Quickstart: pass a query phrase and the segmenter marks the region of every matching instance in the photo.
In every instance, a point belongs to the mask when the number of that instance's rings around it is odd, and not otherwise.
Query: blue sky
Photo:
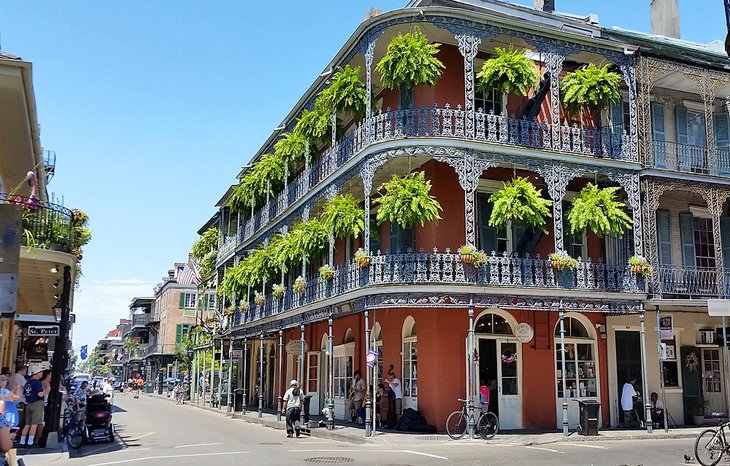
[[[355,29],[371,6],[387,11],[406,5],[406,0],[273,2],[204,1],[49,1],[4,0],[0,5],[0,42],[2,50],[33,62],[34,83],[43,146],[57,152],[57,173],[48,188],[68,206],[88,211],[94,236],[84,253],[81,291],[76,294],[74,346],[93,345],[127,312],[132,296],[147,295],[175,261],[184,261],[199,228],[214,212],[214,205],[239,171],[271,133]],[[602,25],[645,31],[649,30],[649,0],[557,0],[558,10],[578,14],[597,13]],[[682,38],[704,43],[725,37],[725,20],[722,0],[680,0]],[[530,5],[531,0],[515,2]]]

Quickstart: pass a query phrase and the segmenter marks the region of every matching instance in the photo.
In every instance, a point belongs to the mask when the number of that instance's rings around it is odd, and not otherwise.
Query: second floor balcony
[[[663,298],[684,299],[693,299],[724,298],[720,292],[718,285],[718,280],[721,276],[719,270],[714,268],[672,266],[661,266],[656,272],[658,276],[659,290],[655,290],[655,294],[659,294]],[[726,271],[724,274],[726,286],[729,284],[730,275]]]
[[[74,232],[72,224],[73,212],[63,206],[23,196],[11,195],[0,195],[0,204],[17,204],[22,210],[23,244],[29,249],[35,248],[55,250],[67,253],[71,253],[74,246]]]
[[[130,330],[134,331],[135,329],[144,328],[151,320],[151,314],[147,313],[142,314],[133,314],[132,316]]]
[[[666,141],[661,141],[653,140],[653,159],[646,162],[649,167],[688,173],[730,176],[730,148],[714,148],[715,157],[710,157],[710,151],[709,147]]]

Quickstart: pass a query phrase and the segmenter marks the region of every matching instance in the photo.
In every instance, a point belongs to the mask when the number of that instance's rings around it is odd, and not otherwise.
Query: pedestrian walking
[[[285,393],[283,399],[282,414],[285,414],[286,422],[287,437],[290,439],[295,432],[296,437],[300,437],[300,430],[301,408],[303,404],[304,395],[296,379],[290,382],[290,387]]]
[[[24,389],[24,395],[26,402],[26,406],[24,414],[24,426],[21,433],[20,446],[26,446],[31,447],[34,442],[36,432],[39,426],[43,424],[44,410],[43,400],[46,393],[43,391],[43,387],[40,380],[43,374],[43,366],[38,366],[32,374],[30,379],[26,383]]]
[[[139,398],[140,393],[144,384],[144,380],[140,377],[139,377],[136,382],[136,392],[134,398]]]

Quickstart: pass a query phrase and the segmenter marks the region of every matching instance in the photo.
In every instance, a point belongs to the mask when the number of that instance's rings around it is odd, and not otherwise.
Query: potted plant
[[[293,290],[298,293],[304,293],[306,288],[306,284],[305,279],[301,276],[300,276],[295,279],[293,286]]]
[[[412,31],[404,35],[400,34],[392,39],[383,58],[378,62],[375,69],[381,74],[381,83],[386,87],[392,89],[397,86],[401,86],[407,89],[411,89],[420,84],[434,86],[445,68],[442,62],[436,58],[441,44],[429,42],[428,38],[415,25]]]
[[[272,288],[272,296],[277,299],[281,299],[283,298],[286,291],[286,287],[282,284],[274,284]]]
[[[362,248],[358,248],[354,255],[354,259],[356,263],[357,263],[359,267],[364,268],[368,267],[370,263],[370,257],[366,251]]]
[[[247,301],[243,301],[243,299],[240,304],[240,311],[243,312],[248,312],[250,309],[250,305]]]
[[[352,237],[357,238],[364,230],[364,210],[360,206],[358,201],[350,194],[340,194],[327,201],[324,205],[320,218],[323,224],[326,229],[333,232],[337,238]]]
[[[254,299],[254,303],[258,306],[263,306],[265,303],[265,295],[262,294],[257,291],[255,293]]]
[[[488,255],[483,251],[480,250],[474,255],[473,262],[474,267],[481,267],[487,264],[488,262]]]
[[[643,276],[647,276],[651,275],[653,270],[647,259],[645,257],[637,255],[629,257],[629,262],[632,272]]]
[[[233,316],[235,312],[234,308],[231,306],[229,306],[225,308],[225,315],[231,317],[229,316]]]
[[[577,264],[577,260],[571,257],[567,252],[563,251],[559,251],[552,253],[548,256],[551,262],[551,268],[562,271],[563,270],[574,270]]]
[[[493,203],[493,207],[488,224],[496,228],[506,226],[509,221],[525,222],[536,228],[540,228],[547,234],[546,218],[551,215],[549,207],[552,205],[552,201],[543,198],[540,191],[525,177],[517,177],[507,182],[503,182],[503,188],[491,195],[488,200]]]
[[[401,227],[406,228],[416,225],[423,226],[426,221],[430,222],[441,219],[439,212],[443,209],[434,196],[430,196],[431,182],[425,179],[425,173],[422,171],[401,177],[394,174],[391,180],[381,185],[378,191],[383,191],[379,198],[374,198],[373,203],[379,205],[376,217],[378,224],[387,221],[394,223],[398,223]]]
[[[302,163],[306,152],[307,140],[305,136],[298,132],[295,131],[291,132],[283,133],[278,141],[274,144],[274,153],[290,166],[296,166]]]
[[[616,192],[621,187],[608,187],[600,189],[594,183],[588,183],[573,201],[568,216],[571,234],[588,229],[601,238],[610,232],[621,237],[624,232],[632,227],[633,221],[624,211],[625,203],[616,200]]]
[[[474,246],[468,245],[462,245],[458,250],[462,262],[468,264],[473,264],[478,251]]]
[[[709,402],[701,395],[691,401],[689,407],[692,413],[693,421],[695,425],[703,425],[705,421],[705,411],[709,405]]]
[[[527,57],[524,50],[515,50],[511,45],[509,49],[496,47],[495,56],[485,61],[477,76],[477,89],[483,91],[496,90],[500,93],[512,93],[527,96],[529,89],[535,85],[540,75],[539,70],[533,61]]]
[[[561,100],[565,108],[571,112],[577,112],[584,106],[601,109],[607,108],[612,103],[620,100],[619,86],[621,82],[621,75],[609,70],[609,64],[600,67],[590,64],[567,74],[563,79],[561,85]]]
[[[329,108],[338,112],[350,112],[357,117],[361,117],[365,115],[366,99],[366,90],[365,85],[360,77],[360,67],[353,68],[348,64],[343,68],[339,68],[332,76],[331,81],[331,85],[320,93],[320,96]]]
[[[320,278],[324,281],[328,281],[333,279],[334,277],[334,271],[333,267],[327,264],[319,268]]]

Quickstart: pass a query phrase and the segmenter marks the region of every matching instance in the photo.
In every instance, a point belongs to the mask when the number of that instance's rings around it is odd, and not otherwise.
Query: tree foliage
[[[610,70],[608,64],[601,67],[590,64],[584,67],[569,73],[563,78],[561,85],[561,100],[565,108],[572,112],[576,112],[583,106],[599,108],[607,108],[611,103],[620,100],[619,86],[621,82],[621,75]]]
[[[391,89],[400,86],[410,89],[420,84],[434,86],[446,67],[437,57],[441,43],[431,43],[416,25],[412,32],[398,35],[392,39],[388,46],[386,53],[376,66],[376,70],[381,74],[381,83],[386,87]]]
[[[340,194],[325,203],[322,211],[321,218],[325,228],[334,232],[335,236],[339,238],[350,236],[357,238],[364,230],[364,211],[357,200],[350,194]]]
[[[547,234],[546,218],[551,215],[549,207],[552,205],[552,201],[543,198],[540,191],[525,177],[518,177],[503,183],[503,188],[491,195],[489,201],[493,203],[493,208],[488,224],[494,227],[505,227],[508,221],[523,221],[536,228],[540,228]]]
[[[574,200],[568,214],[568,220],[572,234],[588,229],[598,236],[604,236],[610,232],[621,237],[625,231],[632,228],[633,221],[624,210],[625,204],[616,199],[616,192],[621,188],[616,186],[601,189],[593,183],[588,183]]]
[[[477,88],[482,91],[496,90],[500,93],[511,93],[526,96],[530,88],[534,87],[539,77],[539,69],[531,59],[527,57],[524,50],[515,50],[511,47],[507,49],[497,47],[495,56],[485,61],[477,76]]]
[[[431,182],[425,179],[425,173],[422,171],[402,177],[395,175],[390,180],[379,187],[378,191],[383,193],[372,202],[379,205],[376,219],[379,224],[385,221],[393,223],[398,223],[401,227],[406,228],[416,225],[423,226],[426,221],[435,221],[441,219],[439,212],[443,209],[434,196],[430,195]]]

